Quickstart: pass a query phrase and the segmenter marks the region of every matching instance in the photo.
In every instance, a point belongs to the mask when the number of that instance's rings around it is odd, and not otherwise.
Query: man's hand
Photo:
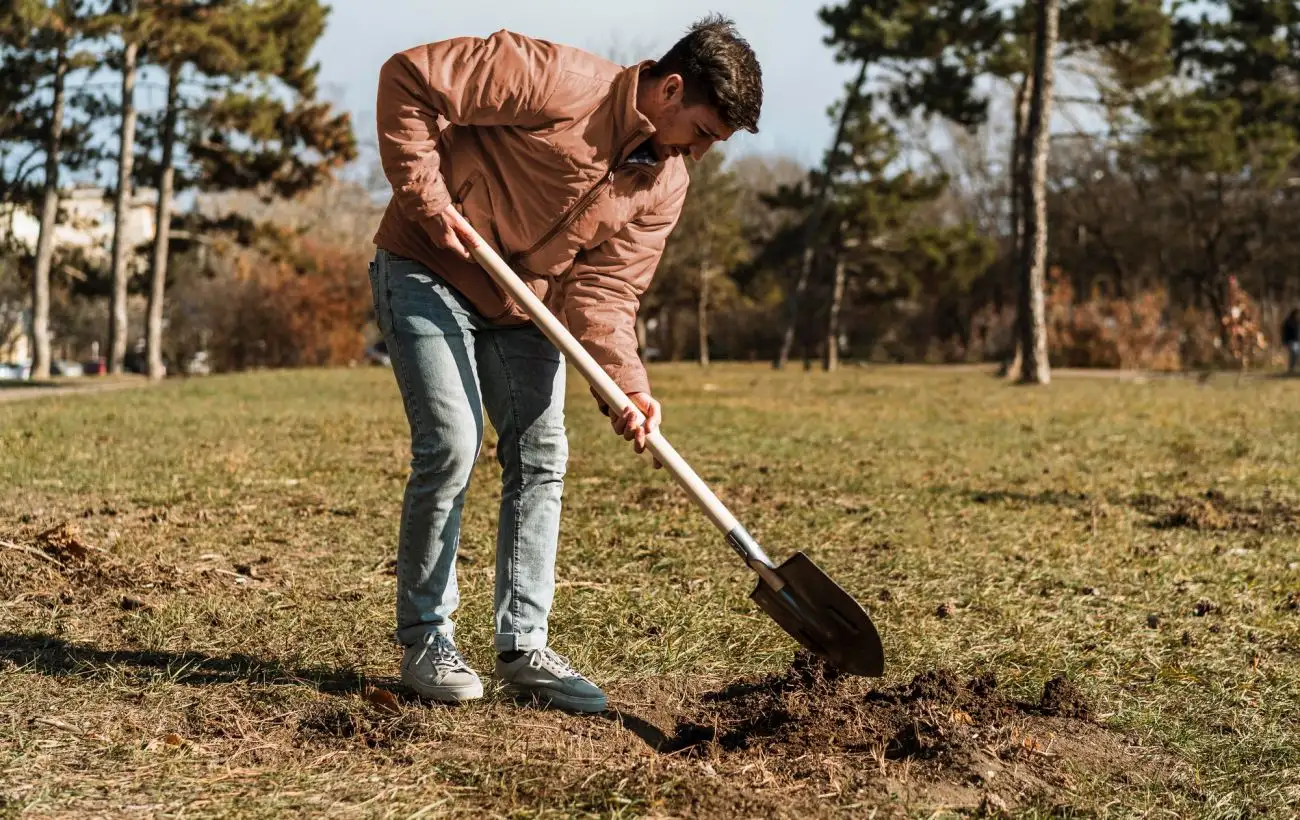
[[[662,413],[661,404],[648,393],[629,393],[628,397],[644,416],[644,422],[640,427],[635,424],[637,412],[631,407],[621,414],[612,414],[611,409],[593,388],[591,392],[603,414],[610,418],[612,427],[616,433],[633,442],[635,451],[639,454],[645,452],[647,436],[659,429]],[[654,469],[661,469],[662,465],[658,460],[654,460]]]
[[[455,206],[448,206],[448,208],[426,221],[425,226],[434,244],[439,247],[452,251],[467,260],[471,260],[471,255],[452,228],[453,221],[447,213]]]

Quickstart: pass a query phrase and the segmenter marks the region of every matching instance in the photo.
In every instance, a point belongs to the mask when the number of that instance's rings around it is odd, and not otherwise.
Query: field
[[[975,370],[854,367],[833,375],[738,365],[652,369],[670,438],[776,559],[803,549],[869,608],[886,644],[886,678],[846,680],[794,656],[794,645],[748,601],[753,579],[667,477],[634,460],[572,376],[568,409],[572,446],[552,643],[610,692],[611,712],[584,718],[520,706],[498,694],[457,709],[419,702],[395,681],[400,651],[392,642],[394,539],[407,458],[405,424],[390,373],[380,369],[259,373],[170,382],[158,388],[0,403],[0,817],[186,816],[495,817],[587,816],[832,817],[963,815],[1284,816],[1300,802],[1300,380],[1060,378],[1049,390],[1016,388]],[[479,671],[491,671],[490,607],[498,468],[489,439],[470,494],[462,547],[458,641]]]

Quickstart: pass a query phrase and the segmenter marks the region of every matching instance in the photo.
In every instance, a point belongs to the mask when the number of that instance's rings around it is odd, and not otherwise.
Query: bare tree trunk
[[[838,254],[835,261],[833,287],[831,297],[827,327],[824,369],[828,372],[837,370],[839,362],[839,321],[846,277],[846,262],[843,254]]]
[[[161,379],[166,375],[162,354],[162,331],[169,245],[170,213],[174,182],[174,146],[179,104],[178,91],[180,76],[180,66],[172,66],[169,71],[167,106],[163,124],[162,157],[156,209],[156,224],[151,273],[152,278],[148,309],[146,348],[149,378],[153,380]]]
[[[60,152],[65,106],[65,81],[68,68],[66,50],[61,46],[57,52],[53,84],[53,106],[46,145],[46,161],[42,209],[33,280],[32,340],[33,360],[31,372],[31,379],[48,379],[51,371],[51,351],[49,329],[50,291],[50,279],[59,201],[59,178]]]
[[[699,352],[699,362],[702,367],[708,367],[710,363],[709,348],[709,328],[708,319],[710,288],[712,276],[709,264],[705,263],[701,268],[700,275],[701,279],[697,309],[697,321]]]
[[[1017,89],[1014,122],[1014,131],[1011,143],[1011,158],[1009,195],[1010,199],[1011,245],[1010,257],[1012,270],[1016,271],[1018,277],[1024,250],[1024,236],[1025,222],[1024,209],[1029,171],[1026,161],[1027,147],[1027,128],[1033,84],[1032,70],[1028,70]],[[1019,379],[1022,368],[1023,354],[1021,347],[1021,334],[1017,323],[1012,342],[1012,357],[1003,374],[1010,379]]]
[[[134,94],[138,45],[130,38],[124,47],[121,89],[122,97],[121,108],[122,114],[119,147],[118,180],[115,207],[115,224],[112,245],[112,284],[108,354],[108,368],[111,373],[123,373],[128,337],[127,287],[128,281],[126,235],[131,186],[136,118]]]
[[[815,251],[813,245],[829,199],[831,178],[835,169],[831,167],[833,157],[843,139],[848,119],[858,103],[867,72],[867,63],[863,61],[855,81],[851,88],[840,116],[835,135],[823,174],[814,197],[812,208],[804,227],[802,240],[803,244],[800,272],[794,289],[788,298],[786,323],[778,356],[772,365],[778,369],[783,368],[788,362],[795,339],[801,301],[806,293],[813,266]]]
[[[1014,133],[1011,145],[1010,213],[1011,229],[1011,258],[1018,263],[1023,253],[1024,227],[1024,200],[1025,186],[1024,181],[1028,173],[1026,168],[1027,132],[1033,83],[1033,75],[1028,71],[1017,89],[1014,122]]]
[[[1019,323],[1022,363],[1019,382],[1029,384],[1050,384],[1050,379],[1044,294],[1047,250],[1047,173],[1054,78],[1054,54],[1058,36],[1059,18],[1059,0],[1038,0],[1037,28],[1034,52],[1034,81],[1028,126],[1028,140],[1032,173],[1026,197],[1031,207],[1026,209],[1025,234],[1019,305]]]

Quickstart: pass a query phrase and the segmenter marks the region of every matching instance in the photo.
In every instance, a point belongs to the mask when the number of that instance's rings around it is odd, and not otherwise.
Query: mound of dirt
[[[1075,684],[1063,676],[1057,676],[1046,682],[1040,702],[1040,709],[1046,714],[1077,718],[1086,720],[1091,717],[1092,707]]]
[[[873,691],[865,679],[844,676],[802,651],[785,674],[739,681],[706,695],[678,719],[676,733],[665,739],[659,751],[690,759],[709,761],[709,766],[759,764],[774,775],[818,784],[818,788],[838,792],[862,788],[879,794],[882,788],[923,804],[929,798],[947,805],[1051,806],[1076,774],[1130,776],[1118,768],[1127,742],[1120,736],[1088,720],[1095,711],[1078,687],[1062,675],[1048,681],[1038,703],[1021,702],[1002,694],[992,673],[965,679],[949,669],[929,670],[900,685]]]
[[[1178,496],[1171,499],[1164,499],[1150,495],[1139,495],[1130,501],[1133,507],[1153,517],[1152,527],[1158,529],[1189,529],[1199,531],[1248,531],[1278,533],[1300,532],[1300,509],[1267,497],[1261,503],[1250,503],[1230,498],[1220,491],[1210,489],[1198,496]]]
[[[195,585],[195,579],[188,578],[181,568],[156,560],[148,561],[120,557],[90,543],[74,524],[65,522],[27,537],[0,534],[0,597],[11,598],[20,595],[35,601],[44,600],[83,604],[107,595],[125,609],[140,608],[124,602],[123,593],[170,591]],[[140,602],[139,594],[130,594],[130,598]]]

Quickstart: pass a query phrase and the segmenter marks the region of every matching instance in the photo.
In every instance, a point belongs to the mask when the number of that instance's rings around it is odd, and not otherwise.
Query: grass
[[[667,477],[636,463],[571,376],[569,411],[572,450],[552,629],[554,644],[609,690],[624,719],[580,718],[520,707],[496,695],[459,710],[374,696],[372,686],[396,690],[391,560],[407,456],[406,424],[387,370],[265,372],[171,383],[155,389],[0,404],[0,816],[271,816],[304,813],[375,817],[708,815],[723,791],[758,801],[753,813],[858,816],[872,808],[923,816],[933,810],[861,785],[813,800],[757,762],[744,767],[656,753],[646,740],[652,715],[674,715],[711,687],[788,666],[793,645],[747,601],[753,579]],[[1295,423],[1300,381],[1060,379],[1046,391],[1011,387],[980,373],[916,368],[849,369],[831,376],[739,365],[663,366],[652,371],[673,442],[776,559],[801,548],[869,607],[886,643],[888,686],[940,665],[965,674],[994,669],[1005,691],[1031,700],[1050,676],[1066,672],[1090,698],[1101,723],[1178,766],[1157,780],[1078,775],[1048,803],[1083,813],[1224,816],[1288,813],[1300,800],[1300,552],[1300,426]],[[490,607],[498,466],[485,456],[470,490],[462,545],[459,643],[479,670],[490,669]],[[893,781],[907,778],[906,762],[870,761]],[[829,765],[868,766],[853,756]]]

